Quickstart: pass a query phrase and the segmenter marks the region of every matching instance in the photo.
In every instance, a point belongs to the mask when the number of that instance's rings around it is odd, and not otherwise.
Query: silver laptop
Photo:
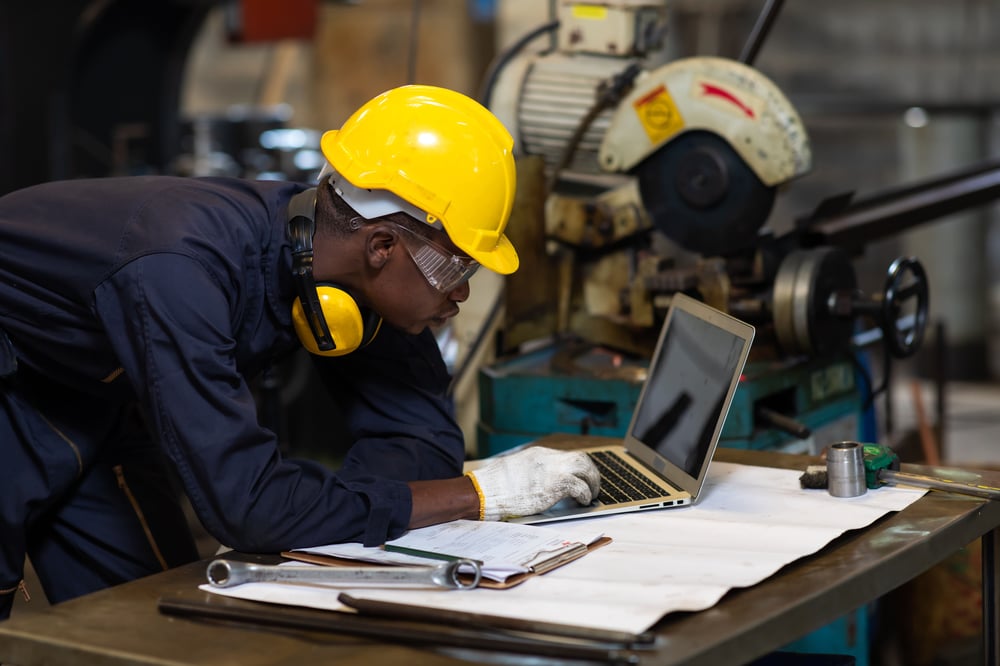
[[[727,415],[744,368],[755,332],[754,327],[697,300],[681,294],[674,294],[623,444],[584,448],[602,471],[601,493],[591,505],[583,506],[571,499],[562,501],[544,513],[516,518],[510,521],[531,524],[593,515],[684,506],[696,502],[703,485]]]

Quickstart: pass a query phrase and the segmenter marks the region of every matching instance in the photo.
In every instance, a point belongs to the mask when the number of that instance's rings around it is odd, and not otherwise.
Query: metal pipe
[[[741,63],[752,66],[755,59],[783,4],[783,0],[768,0],[758,18],[738,59]]]
[[[801,233],[803,241],[810,245],[856,246],[896,234],[923,223],[958,211],[988,203],[1000,197],[1000,162],[989,162],[975,167],[908,187],[898,189],[842,206],[839,210],[825,211],[820,204],[820,212],[799,222],[799,229],[789,233]]]

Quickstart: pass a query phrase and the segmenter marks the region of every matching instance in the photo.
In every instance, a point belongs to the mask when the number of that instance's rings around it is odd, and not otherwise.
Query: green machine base
[[[606,349],[594,346],[582,351],[555,346],[501,361],[479,372],[480,417],[477,426],[477,455],[484,458],[552,433],[565,433],[624,437],[646,375],[647,361],[632,359]],[[859,401],[853,362],[848,357],[802,361],[749,361],[722,431],[720,446],[748,449],[816,453],[829,442],[859,438]],[[774,425],[766,414],[779,414],[811,430],[812,436],[804,438]]]

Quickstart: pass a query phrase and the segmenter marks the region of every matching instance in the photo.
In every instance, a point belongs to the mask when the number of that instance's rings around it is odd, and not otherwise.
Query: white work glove
[[[482,520],[499,520],[538,513],[547,509],[566,497],[571,497],[583,505],[589,504],[599,491],[599,472],[586,453],[575,451],[565,451],[542,447],[530,447],[521,451],[494,459],[468,474],[473,477],[482,496],[483,505]]]

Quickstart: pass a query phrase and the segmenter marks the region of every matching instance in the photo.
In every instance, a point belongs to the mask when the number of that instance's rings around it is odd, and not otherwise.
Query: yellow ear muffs
[[[333,284],[315,282],[312,273],[315,206],[316,189],[312,188],[295,195],[289,203],[288,235],[292,246],[292,268],[298,293],[292,307],[292,318],[295,331],[301,342],[309,352],[324,356],[340,356],[348,353],[371,341],[380,328],[381,320],[375,313],[368,310],[363,313],[353,297],[343,289]]]
[[[356,302],[346,291],[333,285],[320,283],[315,288],[319,306],[319,315],[323,318],[333,343],[333,348],[324,350],[320,348],[302,303],[301,299],[295,298],[292,309],[292,317],[295,331],[304,347],[311,353],[323,356],[340,356],[351,352],[365,345],[374,338],[381,325],[381,319],[373,313],[369,312],[363,314]]]

